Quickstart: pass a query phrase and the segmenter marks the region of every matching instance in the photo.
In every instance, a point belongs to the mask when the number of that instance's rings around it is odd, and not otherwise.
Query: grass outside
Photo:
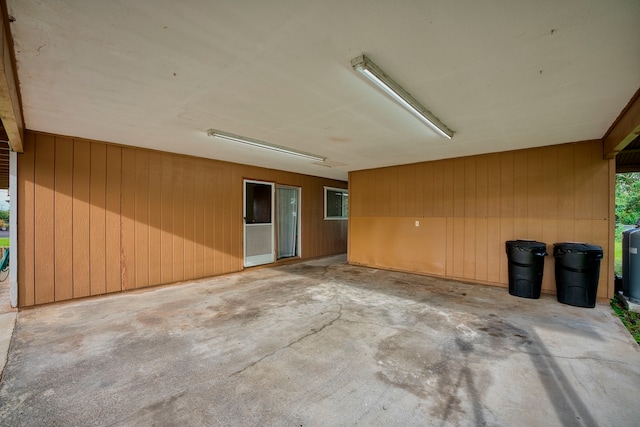
[[[619,304],[618,300],[613,298],[610,303],[613,310],[620,318],[625,327],[629,330],[630,333],[638,344],[640,345],[640,314],[632,311],[627,310]]]
[[[622,271],[622,243],[621,238],[616,232],[615,244],[614,249],[614,270],[616,274],[621,275]]]
[[[640,313],[630,311],[621,306],[618,300],[615,298],[610,301],[612,309],[621,320],[623,324],[628,330],[638,344],[640,345]],[[617,226],[615,232],[614,249],[614,270],[617,275],[621,275],[622,271],[622,229]]]
[[[0,237],[0,247],[9,247],[10,245],[9,241],[11,240],[7,237]]]
[[[620,224],[616,224],[614,235],[614,270],[617,275],[621,276],[622,270],[622,233],[627,227]]]

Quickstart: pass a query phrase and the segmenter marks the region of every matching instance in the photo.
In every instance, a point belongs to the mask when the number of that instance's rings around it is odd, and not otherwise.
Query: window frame
[[[323,220],[348,220],[348,202],[349,192],[348,188],[340,188],[336,187],[324,186],[323,195],[324,193],[324,205]],[[347,197],[347,216],[328,216],[327,207],[328,207],[327,198],[327,191],[333,191],[337,192],[346,193]]]

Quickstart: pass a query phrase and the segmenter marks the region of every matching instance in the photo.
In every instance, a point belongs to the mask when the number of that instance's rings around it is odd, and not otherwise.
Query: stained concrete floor
[[[140,425],[424,425],[630,426],[639,424],[640,350],[605,302],[592,309],[561,305],[551,295],[534,300],[513,297],[504,289],[350,266],[340,256],[321,260],[247,272],[174,286],[48,306],[19,312],[7,364],[0,386],[0,425],[86,425],[109,426]]]

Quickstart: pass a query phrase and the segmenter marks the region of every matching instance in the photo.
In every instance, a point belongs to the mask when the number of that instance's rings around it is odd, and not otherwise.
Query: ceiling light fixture
[[[287,154],[304,158],[321,162],[325,161],[327,157],[323,157],[308,153],[265,142],[260,141],[250,138],[240,136],[229,133],[223,132],[213,129],[207,129],[207,136],[218,138],[224,140],[243,144],[266,149],[277,152]]]
[[[398,84],[385,73],[365,55],[361,55],[351,61],[353,69],[359,72],[390,96],[402,106],[441,135],[449,139],[453,138],[454,132],[450,129]]]

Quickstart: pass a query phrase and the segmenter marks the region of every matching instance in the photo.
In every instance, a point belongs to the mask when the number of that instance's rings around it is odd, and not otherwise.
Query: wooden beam
[[[629,164],[619,168],[616,168],[616,173],[627,173],[636,172],[640,170],[640,163],[636,163],[634,164]]]
[[[6,0],[0,0],[0,7],[2,15],[0,21],[0,117],[4,126],[12,150],[18,152],[23,152],[24,127],[24,123],[20,98],[13,45],[13,41],[9,26],[9,18],[7,9]]]
[[[640,89],[638,89],[627,105],[609,129],[603,138],[603,159],[612,159],[629,144],[640,135]]]

